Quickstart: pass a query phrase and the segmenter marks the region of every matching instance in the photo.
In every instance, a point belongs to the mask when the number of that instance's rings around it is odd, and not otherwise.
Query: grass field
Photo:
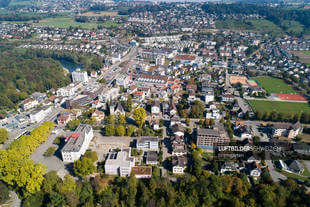
[[[281,27],[283,27],[287,33],[288,32],[294,34],[299,34],[303,32],[304,30],[304,25],[303,25],[296,21],[290,21],[286,20],[282,22],[281,23]]]
[[[290,102],[274,101],[254,100],[248,100],[249,104],[250,104],[254,111],[269,112],[276,111],[280,113],[286,113],[284,114],[291,113],[295,113],[310,112],[310,108],[308,104],[309,103],[302,103]]]
[[[267,92],[272,93],[276,93],[293,94],[297,94],[297,92],[283,81],[283,80],[275,78],[269,77],[258,77],[254,79],[257,81],[258,81],[262,88],[263,87]]]
[[[33,23],[31,22],[33,21],[27,22],[32,24],[38,26],[51,26],[61,28],[69,28],[70,26],[75,27],[80,27],[86,29],[91,29],[96,28],[100,25],[104,27],[110,28],[111,27],[116,27],[120,25],[111,21],[107,21],[103,23],[89,22],[85,23],[77,22],[71,17],[57,17],[53,18],[47,18],[39,21],[39,23]]]
[[[217,21],[216,24],[216,28],[219,29],[224,29],[237,30],[237,31],[241,30],[245,31],[262,32],[281,33],[283,32],[282,29],[270,21],[266,20],[245,20],[247,21],[239,20],[226,20],[224,21]]]

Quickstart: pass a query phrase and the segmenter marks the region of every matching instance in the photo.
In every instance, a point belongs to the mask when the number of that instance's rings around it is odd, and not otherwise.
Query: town
[[[63,76],[70,77],[70,82],[62,87],[33,91],[16,104],[16,109],[0,109],[0,139],[2,152],[19,151],[21,145],[32,146],[29,152],[25,150],[25,155],[35,163],[44,165],[47,173],[55,173],[64,181],[70,176],[77,180],[81,178],[111,180],[117,176],[149,180],[157,176],[175,184],[190,174],[195,176],[228,175],[240,177],[252,187],[269,179],[276,184],[291,179],[310,190],[310,108],[308,104],[310,96],[310,39],[290,34],[276,35],[269,32],[217,28],[219,22],[237,20],[257,22],[268,21],[258,13],[248,14],[236,13],[224,15],[206,13],[202,3],[106,2],[110,9],[121,8],[125,5],[132,7],[123,19],[122,11],[117,13],[109,11],[100,16],[101,12],[90,12],[86,9],[98,5],[87,1],[74,2],[72,8],[70,1],[56,1],[58,4],[39,4],[31,10],[27,7],[18,9],[19,12],[70,12],[76,14],[73,27],[50,25],[42,20],[30,22],[1,22],[0,27],[0,40],[13,45],[18,52],[32,51],[33,57],[55,59],[61,65]],[[33,141],[37,135],[42,130],[41,141]],[[55,17],[66,20],[73,17]],[[103,25],[100,21],[110,24]],[[34,147],[30,142],[36,142]]]

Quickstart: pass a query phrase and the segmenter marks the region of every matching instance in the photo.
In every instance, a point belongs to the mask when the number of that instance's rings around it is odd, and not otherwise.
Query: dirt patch
[[[310,64],[310,56],[306,54],[302,51],[291,51],[292,54],[299,57],[300,62],[307,64]]]

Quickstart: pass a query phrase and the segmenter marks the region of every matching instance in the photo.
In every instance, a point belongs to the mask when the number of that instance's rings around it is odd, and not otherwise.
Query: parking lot
[[[110,150],[111,149],[115,149],[120,148],[118,149],[127,148],[133,146],[135,139],[130,137],[125,136],[121,137],[115,136],[104,136],[99,132],[94,132],[94,137],[91,142],[89,146],[89,150],[90,149],[97,152],[99,161],[103,161],[104,160],[106,155]]]

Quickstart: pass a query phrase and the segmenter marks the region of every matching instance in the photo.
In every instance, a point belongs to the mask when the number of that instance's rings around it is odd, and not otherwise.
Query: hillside
[[[15,108],[17,103],[26,98],[30,94],[36,91],[44,92],[49,89],[62,87],[70,82],[70,78],[65,76],[63,69],[59,62],[49,58],[36,57],[30,50],[19,50],[11,48],[6,47],[0,44],[0,50],[1,54],[0,59],[0,109]]]

